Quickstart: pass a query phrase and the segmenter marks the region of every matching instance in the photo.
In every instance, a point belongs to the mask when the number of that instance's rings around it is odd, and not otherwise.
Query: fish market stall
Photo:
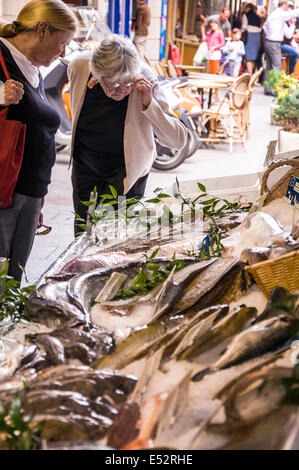
[[[164,192],[159,187],[151,199],[119,208],[118,213],[104,214],[103,207],[90,213],[90,226],[57,260],[42,277],[25,304],[26,317],[15,323],[8,321],[2,326],[0,392],[0,447],[5,448],[13,442],[14,448],[77,449],[291,449],[298,446],[298,356],[299,228],[299,210],[295,203],[294,178],[298,180],[299,161],[294,158],[290,172],[269,189],[267,183],[271,168],[262,175],[252,176],[244,193],[244,185],[229,187],[219,180],[214,187],[207,182],[177,183]],[[13,433],[13,440],[8,441],[3,421],[13,423],[11,409],[16,410],[23,425],[23,432]],[[284,195],[294,197],[289,204]],[[116,196],[112,191],[110,200]]]

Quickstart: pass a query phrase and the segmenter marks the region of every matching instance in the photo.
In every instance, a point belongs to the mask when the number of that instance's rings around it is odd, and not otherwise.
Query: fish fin
[[[176,266],[174,266],[166,280],[164,282],[157,297],[155,308],[152,319],[150,323],[151,323],[157,320],[163,313],[167,311],[170,305],[168,304],[164,304],[163,306],[164,295],[167,289],[173,278],[176,268]]]
[[[181,414],[183,414],[186,408],[188,399],[188,394],[189,386],[193,370],[193,368],[187,372],[183,378],[173,389],[166,399],[162,406],[161,415],[158,425],[155,440],[155,444],[158,444],[159,441],[167,431],[175,422]]]
[[[210,423],[214,416],[216,415],[223,405],[223,404],[221,401],[215,408],[209,416],[209,417],[204,420],[199,426],[198,430],[196,434],[190,443],[189,442],[188,448],[194,450],[192,449],[197,449],[198,445],[197,446],[197,442],[200,437],[202,433],[207,427]]]
[[[146,391],[149,387],[152,382],[155,375],[160,365],[161,360],[164,350],[164,346],[154,353],[150,355],[150,357],[146,360],[140,377],[133,392],[131,397],[131,401],[141,405]]]

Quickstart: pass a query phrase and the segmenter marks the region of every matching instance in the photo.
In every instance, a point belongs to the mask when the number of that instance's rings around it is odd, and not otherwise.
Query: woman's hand
[[[151,82],[144,77],[137,79],[134,83],[134,87],[141,96],[142,100],[143,107],[147,109],[150,104],[152,99],[152,86]]]
[[[40,212],[38,224],[37,228],[40,228],[43,224],[44,219],[43,218],[43,214],[44,213]]]
[[[23,84],[14,80],[10,79],[11,80],[7,80],[4,84],[4,103],[0,103],[3,106],[7,106],[13,104],[18,104],[22,98],[24,93],[24,89]]]

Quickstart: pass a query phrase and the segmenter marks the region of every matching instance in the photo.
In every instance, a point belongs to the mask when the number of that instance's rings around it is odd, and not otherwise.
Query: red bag
[[[24,150],[25,141],[26,125],[18,121],[7,120],[8,106],[0,111],[0,208],[6,208],[11,206],[12,200],[12,196],[18,177],[22,162]],[[1,50],[0,51],[0,63],[3,69],[6,79],[9,80],[10,76],[5,63]]]
[[[176,65],[181,65],[181,60],[180,51],[178,47],[178,46],[170,44],[169,46],[169,50],[168,59],[173,61],[172,62]],[[178,71],[178,75],[182,75],[182,71]]]

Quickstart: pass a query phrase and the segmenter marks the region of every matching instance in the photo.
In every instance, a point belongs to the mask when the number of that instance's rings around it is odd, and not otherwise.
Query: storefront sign
[[[168,4],[168,0],[162,0],[161,24],[160,37],[160,60],[164,59],[166,54],[166,43],[167,23],[167,16]]]
[[[120,4],[120,0],[111,0],[109,1],[108,12],[108,25],[112,32],[116,34],[120,34],[120,11],[121,7]]]
[[[291,175],[289,185],[287,189],[286,196],[286,197],[289,201],[291,205],[295,206],[295,205],[299,207],[299,178],[294,177],[296,176]]]

